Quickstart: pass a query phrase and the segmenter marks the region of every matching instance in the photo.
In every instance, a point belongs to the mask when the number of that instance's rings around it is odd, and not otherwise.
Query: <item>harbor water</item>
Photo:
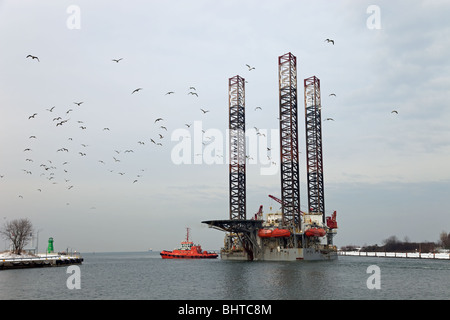
[[[0,299],[93,300],[128,299],[139,300],[330,300],[390,300],[394,299],[409,300],[423,299],[432,300],[448,300],[450,296],[450,260],[444,260],[341,256],[335,261],[258,262],[236,261],[225,261],[220,259],[190,260],[162,260],[158,252],[129,252],[127,253],[83,253],[84,262],[77,271],[79,275],[79,288],[69,288],[69,278],[75,274],[65,266],[49,268],[38,268],[0,271]],[[378,288],[374,288],[373,283],[378,284]]]

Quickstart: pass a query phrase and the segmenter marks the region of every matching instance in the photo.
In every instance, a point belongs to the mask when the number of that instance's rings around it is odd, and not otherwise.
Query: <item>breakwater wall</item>
[[[6,257],[0,258],[0,270],[11,269],[31,268],[48,267],[60,266],[76,264],[82,264],[83,258],[79,255],[37,255],[39,256],[27,257]]]
[[[338,255],[347,256],[375,257],[405,258],[426,259],[435,259],[450,260],[450,253],[429,253],[411,252],[407,253],[397,252],[372,252],[350,251],[338,251]]]

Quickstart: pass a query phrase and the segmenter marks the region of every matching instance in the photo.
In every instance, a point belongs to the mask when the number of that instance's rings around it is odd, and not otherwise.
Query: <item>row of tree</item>
[[[364,246],[361,248],[354,245],[350,245],[341,247],[341,250],[346,251],[353,251],[360,250],[366,252],[421,252],[425,253],[434,252],[439,248],[446,249],[450,249],[450,233],[443,231],[440,235],[440,240],[436,242],[410,242],[407,238],[403,241],[400,241],[396,236],[392,236],[384,240],[383,241],[381,247],[377,244],[374,245]]]

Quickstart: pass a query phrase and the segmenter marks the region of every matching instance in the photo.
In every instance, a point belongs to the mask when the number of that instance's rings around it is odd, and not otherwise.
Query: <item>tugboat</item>
[[[172,251],[163,250],[160,254],[163,259],[210,259],[217,258],[218,254],[214,253],[210,253],[206,251],[202,251],[201,245],[196,245],[191,241],[189,239],[189,228],[187,228],[186,240],[181,242],[181,247]]]

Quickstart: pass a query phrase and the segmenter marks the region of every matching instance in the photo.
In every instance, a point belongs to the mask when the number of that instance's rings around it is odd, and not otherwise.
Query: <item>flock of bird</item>
[[[42,111],[38,110],[27,116],[28,121],[38,123],[34,126],[27,126],[38,132],[29,133],[27,146],[23,148],[24,158],[23,172],[27,176],[40,178],[40,185],[34,188],[34,192],[45,192],[46,188],[45,183],[61,186],[68,190],[76,190],[76,185],[73,181],[77,177],[71,177],[71,163],[78,163],[81,158],[92,160],[90,143],[92,136],[84,134],[76,134],[76,130],[94,133],[97,137],[102,132],[106,135],[114,129],[108,126],[94,128],[86,124],[91,119],[73,120],[80,116],[80,111],[95,107],[84,101],[72,102],[69,107],[51,106]],[[145,169],[133,169],[138,171],[130,174],[120,164],[127,161],[125,157],[135,153],[136,148],[144,148],[149,145],[153,145],[157,148],[163,147],[165,136],[168,129],[164,118],[158,116],[153,122],[153,127],[149,128],[155,135],[148,142],[142,139],[134,142],[136,145],[131,144],[122,151],[118,148],[111,150],[109,158],[97,158],[93,160],[99,166],[97,171],[102,169],[118,176],[131,176],[130,183],[137,184],[143,176]],[[49,143],[47,135],[38,131],[43,122],[58,129],[54,133],[55,141],[64,137],[68,145],[56,147],[54,155],[45,150],[42,158],[43,150],[39,150],[40,133],[46,136],[46,141],[42,143],[48,148]],[[188,86],[187,95],[196,98],[200,97],[195,86]],[[131,91],[131,95],[138,95],[145,88],[139,87]],[[30,54],[25,57],[37,62],[41,62],[40,58]],[[199,115],[211,112],[204,107],[199,109]],[[7,174],[2,173],[0,177],[3,181],[7,180]],[[124,58],[112,59],[112,62],[119,63]],[[20,192],[19,198],[24,199],[25,192]],[[164,95],[174,95],[175,91],[169,91]],[[184,124],[189,128],[191,124]]]
[[[48,121],[56,127],[66,127],[73,123],[81,130],[87,130],[88,126],[81,119],[76,122],[72,118],[82,108],[90,108],[93,107],[82,101],[72,103],[72,107],[64,109],[62,113],[60,107],[53,106],[43,111]],[[71,160],[68,158],[58,164],[52,159],[41,160],[39,166],[40,170],[36,174],[47,179],[50,183],[55,184],[62,182],[67,190],[72,190],[74,187],[68,174]],[[81,157],[89,157],[88,148],[89,144],[84,142],[77,145],[77,151],[73,153],[73,137],[67,137],[67,141],[71,143],[71,147],[67,146],[58,147],[55,151],[58,153],[70,154],[75,154]],[[167,132],[167,126],[162,124],[166,121],[161,117],[157,117],[153,123],[160,131],[157,136],[149,139],[149,143],[161,148],[163,146],[164,132]],[[104,166],[109,162],[116,164],[121,162],[119,155],[123,156],[134,153],[133,146],[124,151],[116,150],[111,150],[111,155],[109,159],[95,159],[99,164]],[[32,147],[27,147],[22,150],[26,155],[24,158],[26,165],[23,171],[26,175],[35,175],[35,166],[33,170],[32,165],[35,161],[32,156],[33,152]],[[131,178],[130,182],[134,184],[138,182],[143,176],[144,169],[140,169],[140,171]],[[41,116],[41,111],[31,113],[28,117],[29,122],[35,120]],[[197,89],[190,85],[187,95],[198,97]],[[113,169],[109,168],[108,171],[123,176],[127,174],[116,167]],[[131,95],[138,95],[145,88],[139,87],[131,91]],[[39,57],[29,54],[26,58],[40,62]],[[38,135],[33,134],[28,137],[32,146],[31,140],[38,140]],[[211,111],[204,108],[199,108],[203,116]],[[56,173],[61,169],[64,174],[58,180]],[[117,63],[121,62],[124,58],[111,59],[112,62]],[[145,141],[140,140],[135,143],[140,146],[145,146]],[[248,71],[256,70],[255,67],[246,64]],[[110,128],[107,125],[100,130],[105,132],[109,132]],[[325,42],[335,45],[334,39],[326,39]],[[45,187],[41,186],[35,190],[41,193]],[[174,95],[175,91],[167,91],[165,95]],[[334,119],[328,117],[323,121],[334,121]],[[336,97],[336,93],[330,93],[329,97]],[[256,107],[253,111],[262,110],[262,107]],[[398,114],[398,110],[393,110],[391,114]],[[190,129],[191,124],[186,123],[185,126]],[[0,179],[4,178],[6,174],[1,174]],[[23,194],[18,195],[23,199]]]

